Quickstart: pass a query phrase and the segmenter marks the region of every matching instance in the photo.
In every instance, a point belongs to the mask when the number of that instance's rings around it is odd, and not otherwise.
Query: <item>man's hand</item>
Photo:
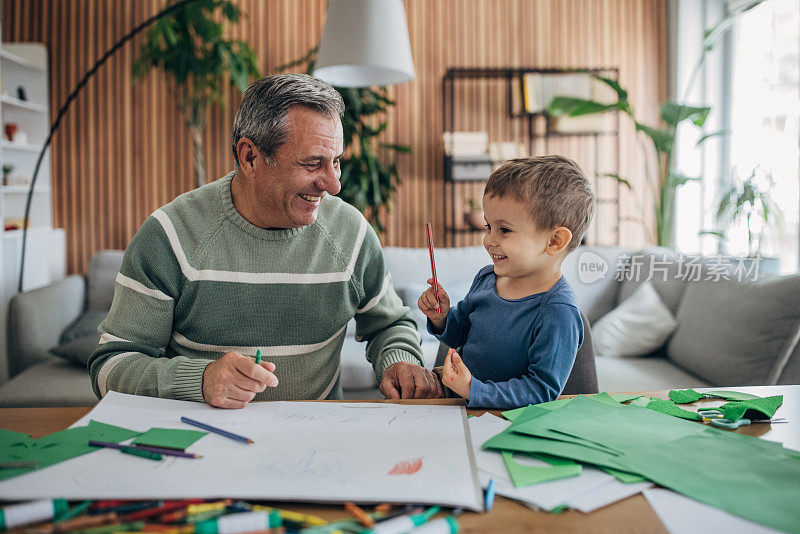
[[[472,377],[470,372],[457,352],[451,348],[448,353],[443,366],[442,381],[444,385],[465,399],[469,400],[470,396],[471,379]]]
[[[418,365],[407,362],[399,362],[388,367],[383,375],[379,388],[387,399],[434,398],[440,398],[442,393],[437,377],[433,372]]]
[[[277,387],[278,379],[274,373],[276,366],[270,362],[263,362],[258,366],[253,359],[234,351],[229,351],[219,359],[209,364],[204,371],[202,390],[204,399],[207,404],[220,408],[242,408],[258,394],[268,387]]]

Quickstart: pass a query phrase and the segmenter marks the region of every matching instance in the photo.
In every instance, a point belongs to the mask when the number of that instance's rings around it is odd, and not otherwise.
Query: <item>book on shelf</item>
[[[487,132],[480,131],[462,132],[443,132],[443,139],[444,151],[447,156],[479,156],[487,154],[489,144]]]
[[[583,72],[569,73],[553,73],[549,74],[532,72],[522,74],[523,103],[526,113],[545,113],[553,99],[558,96],[591,100],[610,104],[616,101],[617,96],[613,89],[606,84],[598,80],[590,73]]]

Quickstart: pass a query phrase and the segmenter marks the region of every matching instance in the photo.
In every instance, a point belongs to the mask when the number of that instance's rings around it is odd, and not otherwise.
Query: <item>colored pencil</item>
[[[375,524],[375,520],[370,517],[365,511],[352,502],[344,502],[344,508],[360,522],[364,526],[368,528],[372,528]]]
[[[438,290],[438,284],[435,265],[434,256],[433,242],[432,231],[432,222],[426,222],[426,227],[429,250],[432,272],[433,285],[434,293],[437,303],[436,309],[437,313],[441,313],[441,307],[439,299]]]
[[[256,365],[260,365],[261,363],[261,350],[259,349],[257,349],[255,360]]]
[[[251,444],[255,442],[252,439],[230,432],[221,429],[186,417],[182,416],[181,421],[185,423],[229,438],[241,442]]]
[[[142,445],[121,445],[116,443],[100,441],[90,440],[88,445],[93,446],[120,449],[126,448],[131,449],[135,449],[152,453],[163,455],[195,459],[199,458],[203,456],[192,453],[188,453],[183,451],[172,449]]]

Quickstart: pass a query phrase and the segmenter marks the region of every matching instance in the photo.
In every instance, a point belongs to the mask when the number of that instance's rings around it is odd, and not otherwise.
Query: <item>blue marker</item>
[[[492,479],[489,480],[485,494],[485,511],[489,511],[493,506],[495,495],[495,481]]]

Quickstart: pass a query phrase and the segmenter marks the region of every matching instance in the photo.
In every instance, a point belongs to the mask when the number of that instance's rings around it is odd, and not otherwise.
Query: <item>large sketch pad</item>
[[[404,405],[380,403],[282,402],[253,403],[241,410],[218,410],[202,404],[121,394],[112,391],[89,413],[72,426],[84,426],[91,419],[139,431],[155,428],[187,428],[179,419],[184,415],[252,438],[256,444],[245,445],[212,433],[192,445],[188,451],[204,455],[200,460],[170,458],[160,462],[149,462],[110,450],[99,451],[0,483],[0,499],[61,497],[71,499],[123,498],[134,499],[156,498],[223,497],[249,499],[333,502],[409,502],[481,509],[482,501],[463,406]]]

